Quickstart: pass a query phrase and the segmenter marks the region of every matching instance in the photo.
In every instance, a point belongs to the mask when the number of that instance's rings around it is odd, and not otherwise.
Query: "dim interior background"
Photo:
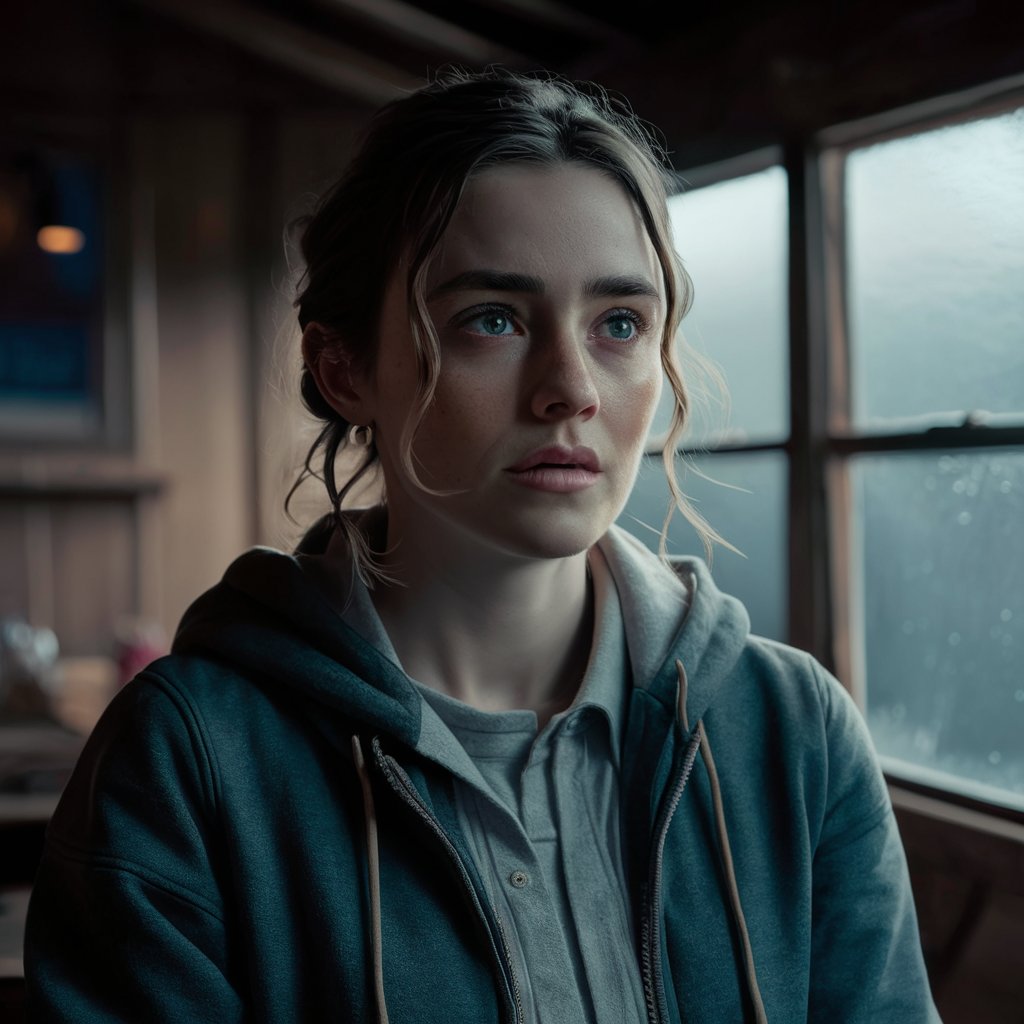
[[[18,928],[44,825],[81,738],[117,684],[166,647],[180,613],[242,549],[256,543],[288,547],[300,533],[281,508],[312,433],[297,400],[298,350],[291,303],[296,267],[287,229],[345,162],[372,110],[446,64],[550,69],[617,89],[664,132],[682,188],[670,207],[678,246],[696,285],[685,345],[714,361],[728,385],[728,402],[710,388],[680,458],[686,491],[741,554],[719,550],[713,567],[721,585],[745,599],[757,631],[810,649],[853,690],[884,758],[911,867],[932,983],[946,1024],[1024,1021],[1020,952],[1024,931],[1024,17],[1011,5],[965,0],[925,3],[586,3],[581,0],[85,0],[9,10],[0,24],[0,866],[0,1011],[20,1006]],[[655,546],[668,494],[652,456],[620,521]],[[306,486],[294,511],[301,524],[322,510],[320,492]],[[672,550],[698,552],[693,532],[674,525]]]

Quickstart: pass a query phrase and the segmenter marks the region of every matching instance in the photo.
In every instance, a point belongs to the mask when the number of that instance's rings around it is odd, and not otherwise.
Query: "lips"
[[[570,447],[559,445],[553,445],[537,449],[509,468],[511,473],[523,473],[538,469],[582,470],[592,473],[600,472],[600,464],[596,454],[592,449],[582,446]]]
[[[590,448],[555,445],[536,449],[507,470],[509,477],[515,484],[534,492],[552,495],[566,495],[585,491],[594,486],[601,477],[600,463],[595,453]]]

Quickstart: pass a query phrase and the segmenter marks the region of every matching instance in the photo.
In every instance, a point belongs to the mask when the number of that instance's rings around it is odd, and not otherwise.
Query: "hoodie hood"
[[[422,698],[402,670],[343,622],[322,590],[312,581],[295,556],[259,546],[241,555],[229,566],[221,582],[197,599],[184,614],[173,644],[174,654],[198,655],[225,662],[253,676],[297,690],[375,730],[385,731],[414,747],[420,733]],[[690,722],[697,722],[712,704],[739,657],[749,635],[749,619],[740,602],[718,591],[705,564],[695,557],[675,560],[672,573],[641,542],[615,525],[598,543],[614,577],[622,608],[634,682],[666,705],[675,706],[678,683],[677,659],[683,662],[688,679],[687,712]],[[330,525],[322,521],[310,530],[299,547],[300,554],[322,555],[331,537]]]
[[[259,546],[241,555],[229,566],[222,580],[199,598],[185,612],[171,648],[174,654],[197,655],[226,663],[252,677],[288,687],[337,710],[372,729],[389,732],[412,747],[420,732],[421,698],[400,668],[360,637],[342,621],[320,590],[311,582],[294,556]],[[320,540],[330,537],[320,530]]]
[[[639,540],[619,527],[614,527],[598,542],[611,568],[618,589],[624,617],[634,682],[662,701],[674,705],[678,680],[677,659],[682,662],[688,679],[687,712],[690,723],[699,721],[712,704],[720,687],[726,682],[743,650],[750,633],[749,616],[740,601],[719,591],[705,562],[692,556],[671,559],[672,572]]]

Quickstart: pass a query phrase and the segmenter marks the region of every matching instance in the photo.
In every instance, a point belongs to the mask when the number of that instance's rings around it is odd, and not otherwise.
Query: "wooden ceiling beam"
[[[448,58],[456,58],[472,65],[502,64],[521,68],[531,62],[530,58],[436,16],[403,0],[315,0],[321,7],[371,24],[397,39],[440,52]]]
[[[580,11],[554,0],[474,0],[478,6],[514,15],[547,29],[564,31],[581,37],[589,42],[607,45],[631,41],[631,37],[604,22],[589,16]]]
[[[314,33],[281,19],[243,6],[234,0],[131,0],[134,4],[226,41],[260,58],[375,107],[422,87],[425,81],[385,62],[342,44],[322,38]]]

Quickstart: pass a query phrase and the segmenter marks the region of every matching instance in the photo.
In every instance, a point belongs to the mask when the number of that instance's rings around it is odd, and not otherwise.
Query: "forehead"
[[[644,274],[660,289],[662,277],[658,260],[638,211],[622,187],[608,175],[583,164],[565,163],[548,166],[510,164],[488,169],[470,180],[446,231],[428,275],[428,286],[470,269],[485,269],[531,274],[556,287],[604,276]]]

